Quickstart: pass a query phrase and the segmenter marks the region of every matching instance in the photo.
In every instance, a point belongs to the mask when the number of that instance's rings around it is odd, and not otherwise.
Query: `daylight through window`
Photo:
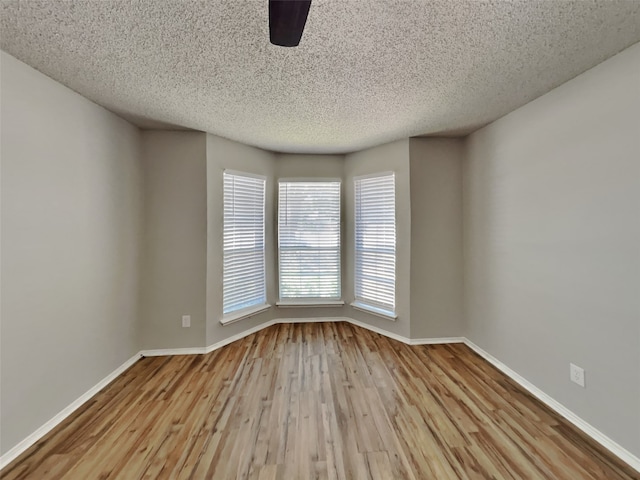
[[[279,291],[280,299],[337,299],[341,298],[340,247],[340,181],[290,181],[280,180],[279,185],[278,227]]]

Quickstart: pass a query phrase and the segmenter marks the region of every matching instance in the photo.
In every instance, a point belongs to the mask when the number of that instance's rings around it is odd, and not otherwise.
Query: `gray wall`
[[[205,346],[206,316],[207,216],[206,138],[205,133],[158,131],[142,133],[144,176],[144,242],[141,293],[141,345],[143,349],[155,349]],[[182,328],[181,315],[191,315],[191,328]]]
[[[1,52],[1,146],[2,168],[1,190],[2,254],[1,271],[2,281],[0,361],[1,365],[1,453],[5,452],[36,430],[139,351],[136,338],[141,210],[141,170],[139,162],[139,132],[137,128],[8,55]]]
[[[342,178],[344,170],[344,161],[345,157],[342,155],[320,155],[298,154],[277,154],[275,158],[276,162],[275,179],[286,177],[291,178]]]
[[[462,306],[463,290],[462,241],[462,164],[464,153],[464,142],[460,139],[415,138],[410,140],[411,225],[411,299],[411,338],[459,337],[463,335],[463,310]]]
[[[464,164],[465,303],[468,338],[634,454],[640,455],[640,43],[472,135],[468,141],[468,157]],[[569,381],[569,361],[586,369],[586,390]]]
[[[398,317],[395,322],[357,310],[349,306],[345,307],[347,316],[398,335],[410,337],[410,274],[411,252],[411,216],[409,138],[352,154],[346,156],[344,168],[345,182],[345,222],[346,272],[343,290],[345,301],[350,302],[354,301],[354,269],[353,265],[354,251],[354,195],[353,179],[357,176],[381,172],[395,172],[396,192],[396,312]]]

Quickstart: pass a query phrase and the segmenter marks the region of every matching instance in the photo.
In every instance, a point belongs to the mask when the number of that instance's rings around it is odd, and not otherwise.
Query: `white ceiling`
[[[268,42],[268,0],[144,1],[120,0],[1,0],[2,49],[90,99],[144,127],[180,126],[209,132],[274,151],[309,153],[346,153],[411,135],[463,135],[509,112],[597,64],[640,39],[640,0],[313,0],[301,46],[294,48],[275,47]]]

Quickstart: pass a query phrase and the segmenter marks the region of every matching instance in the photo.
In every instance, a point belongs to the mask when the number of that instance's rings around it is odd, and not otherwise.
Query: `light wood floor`
[[[463,345],[408,346],[346,323],[276,325],[207,355],[143,358],[3,471],[2,479],[158,479],[297,479],[318,478],[341,479],[603,479],[640,479],[640,475],[596,445]]]

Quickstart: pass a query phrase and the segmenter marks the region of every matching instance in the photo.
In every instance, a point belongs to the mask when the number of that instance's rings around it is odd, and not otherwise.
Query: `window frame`
[[[267,224],[266,210],[267,198],[267,177],[263,175],[229,169],[224,169],[222,177],[223,215],[222,242],[222,261],[223,265],[222,286],[222,316],[220,323],[224,325],[255,315],[264,311],[271,307],[267,300],[267,275],[266,268],[267,246],[266,230]],[[225,208],[226,184],[225,180],[227,175],[238,177],[242,177],[262,181],[262,272],[262,295],[256,302],[233,310],[225,311],[225,295],[226,279],[225,266],[226,260],[229,250],[225,249],[225,241],[226,221]]]
[[[342,299],[343,290],[342,289],[343,284],[342,280],[343,270],[342,266],[343,252],[343,227],[342,223],[343,207],[343,179],[339,177],[283,177],[277,179],[277,190],[276,195],[277,199],[276,218],[276,245],[278,300],[275,305],[282,308],[305,307],[332,307],[345,305]],[[337,276],[338,296],[334,297],[282,297],[281,252],[281,226],[280,222],[281,216],[281,185],[284,183],[338,183],[338,220],[337,224],[338,230],[337,246],[338,260],[337,266],[338,270]]]
[[[362,175],[353,177],[353,196],[354,204],[353,219],[354,223],[353,236],[353,284],[354,300],[350,305],[354,308],[386,319],[393,320],[397,320],[397,269],[398,265],[397,256],[397,234],[398,230],[397,225],[397,189],[396,174],[393,170]],[[358,248],[359,225],[363,222],[358,221],[359,215],[358,182],[364,180],[385,177],[393,177],[393,213],[394,219],[393,272],[393,304],[391,308],[383,302],[378,302],[377,301],[361,297],[358,286],[359,280],[359,271],[358,266],[359,252],[363,250]]]

